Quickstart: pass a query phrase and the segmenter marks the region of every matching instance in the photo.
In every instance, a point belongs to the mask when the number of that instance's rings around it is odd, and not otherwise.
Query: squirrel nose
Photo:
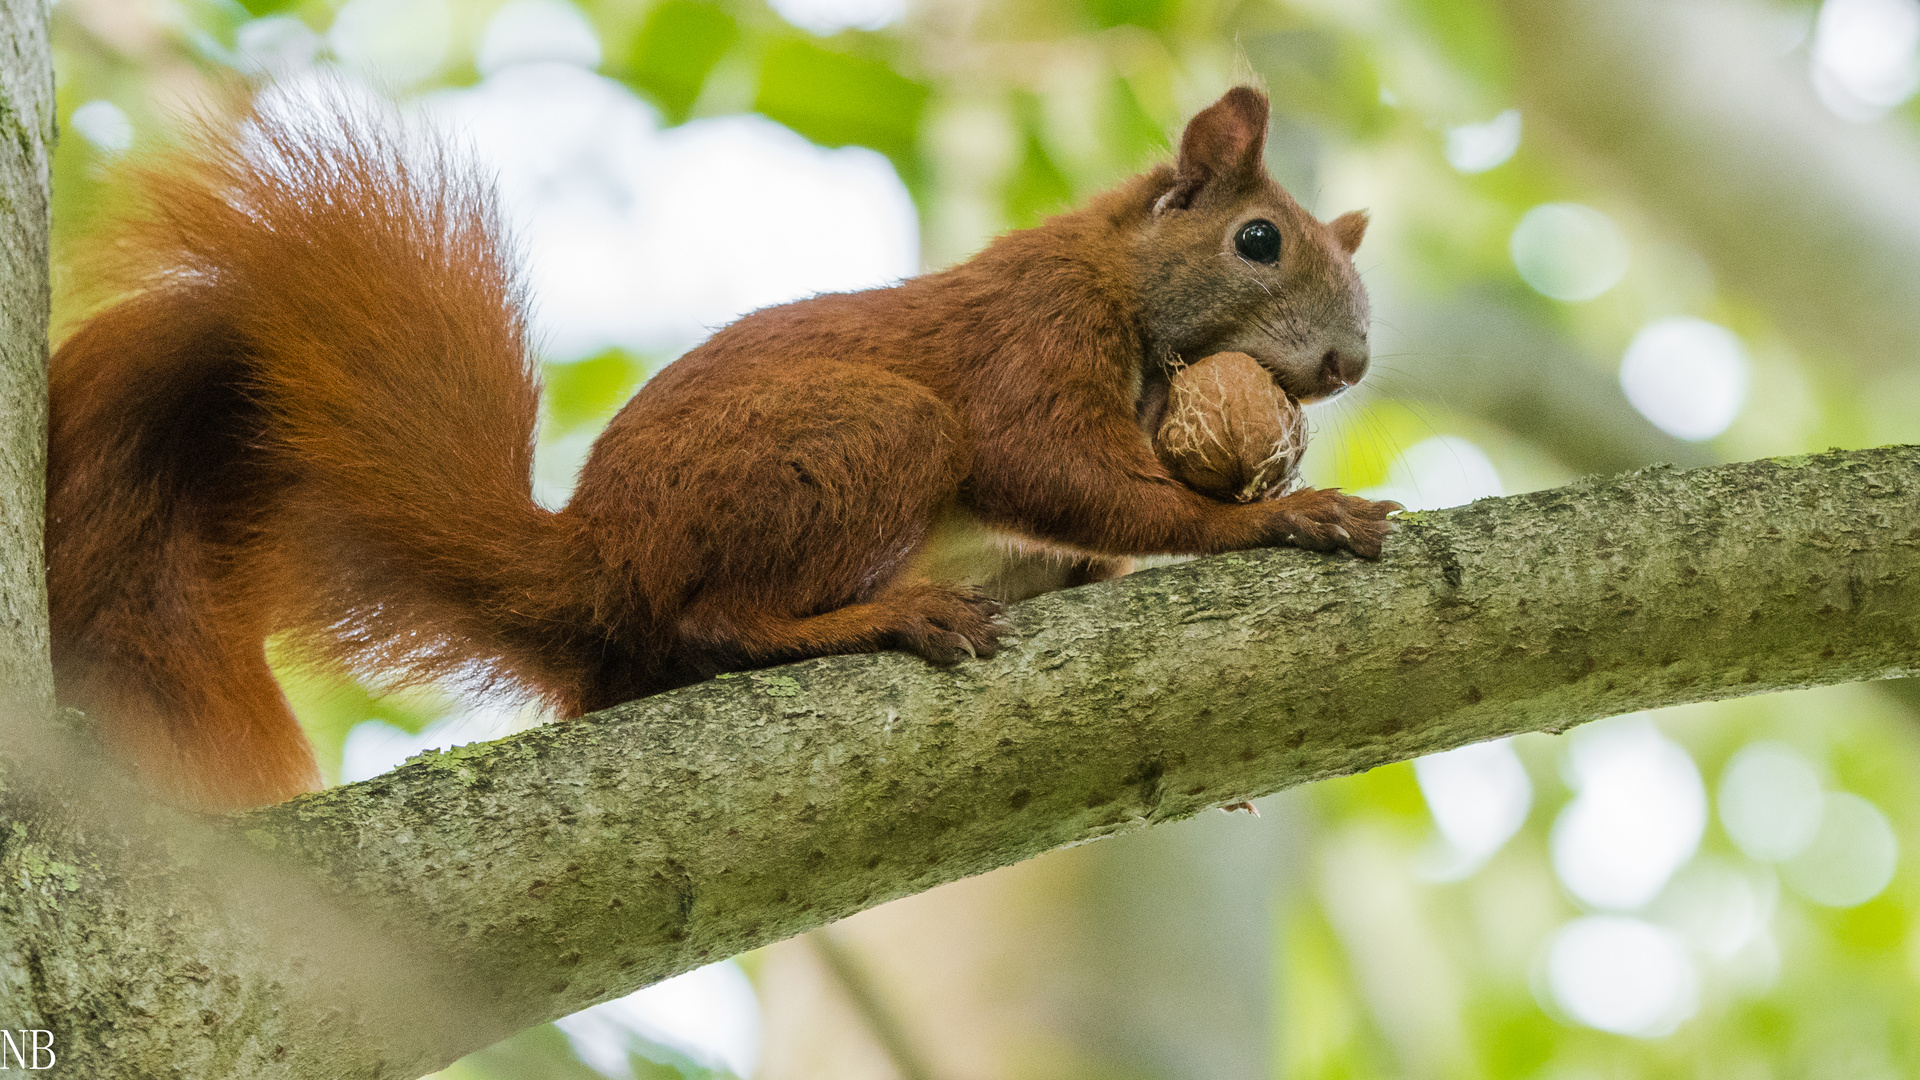
[[[1356,384],[1364,377],[1369,365],[1369,359],[1364,353],[1343,351],[1339,349],[1328,349],[1322,358],[1321,373],[1327,387],[1329,396],[1339,393]]]

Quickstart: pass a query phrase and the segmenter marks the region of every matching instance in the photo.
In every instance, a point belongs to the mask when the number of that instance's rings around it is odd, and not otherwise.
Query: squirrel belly
[[[529,494],[538,394],[521,285],[487,184],[453,155],[392,119],[262,102],[138,175],[149,210],[113,236],[110,282],[124,298],[86,321],[54,355],[47,533],[57,687],[153,789],[189,806],[226,807],[272,802],[318,786],[312,754],[265,662],[267,638],[385,682],[446,677],[495,684],[570,716],[743,668],[840,653],[902,648],[943,664],[993,652],[1006,631],[999,601],[1114,574],[1134,555],[1204,553],[1283,543],[1377,556],[1391,506],[1318,490],[1236,506],[1187,489],[1161,466],[1142,427],[1143,390],[1184,359],[1232,349],[1255,358],[1293,397],[1338,394],[1365,373],[1366,299],[1350,261],[1365,218],[1314,219],[1264,174],[1265,97],[1238,87],[1187,125],[1178,158],[1036,228],[1003,236],[965,264],[881,290],[821,296],[745,316],[652,377],[601,434],[565,509],[547,512]],[[983,568],[961,556],[974,549],[1013,557]]]

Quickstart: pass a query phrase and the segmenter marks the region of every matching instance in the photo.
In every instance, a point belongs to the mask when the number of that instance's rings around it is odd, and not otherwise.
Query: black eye
[[[1278,261],[1281,251],[1281,233],[1271,221],[1257,220],[1246,224],[1236,235],[1235,244],[1238,254],[1250,260],[1262,263],[1273,263]]]

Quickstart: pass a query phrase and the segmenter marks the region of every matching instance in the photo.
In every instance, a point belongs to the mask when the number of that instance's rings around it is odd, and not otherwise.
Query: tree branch
[[[904,655],[833,658],[718,680],[489,744],[426,755],[387,775],[224,822],[281,869],[236,871],[214,845],[165,832],[146,854],[68,858],[69,879],[14,892],[3,914],[57,962],[38,974],[36,998],[82,1075],[234,1077],[414,1077],[502,1034],[911,893],[1046,852],[1304,783],[1495,736],[1549,729],[1637,709],[1829,683],[1920,673],[1920,447],[1755,462],[1686,472],[1664,468],[1406,517],[1379,564],[1275,550],[1225,556],[1043,598],[1015,609],[1023,640],[994,659],[940,671]],[[283,928],[316,904],[359,920],[348,975],[324,935],[304,944]],[[32,857],[31,844],[0,853],[0,881]],[[390,988],[363,1002],[354,984]],[[370,940],[395,943],[385,965]],[[264,909],[282,930],[257,930]]]

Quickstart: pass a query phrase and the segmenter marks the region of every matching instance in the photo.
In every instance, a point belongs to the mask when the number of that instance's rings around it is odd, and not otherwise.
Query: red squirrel
[[[58,690],[153,789],[181,804],[214,809],[276,802],[320,786],[314,755],[269,669],[264,644],[273,634],[352,671],[493,681],[569,717],[733,671],[824,655],[902,649],[941,664],[992,654],[1009,627],[991,593],[942,574],[965,538],[1080,560],[1080,580],[1111,575],[1131,556],[1289,545],[1378,557],[1394,505],[1312,488],[1245,505],[1206,497],[1173,479],[1151,448],[1171,369],[1224,349],[1253,355],[1289,395],[1311,402],[1351,387],[1368,368],[1366,296],[1350,259],[1367,225],[1362,212],[1320,223],[1266,175],[1267,99],[1240,86],[1190,120],[1174,160],[1033,228],[1004,235],[962,264],[882,289],[818,296],[746,315],[653,376],[601,434],[564,510],[544,510],[529,494],[539,389],[528,341],[525,291],[487,180],[444,149],[425,151],[394,122],[261,101],[137,176],[147,209],[113,234],[105,255],[121,298],[82,323],[53,356],[47,540]]]

